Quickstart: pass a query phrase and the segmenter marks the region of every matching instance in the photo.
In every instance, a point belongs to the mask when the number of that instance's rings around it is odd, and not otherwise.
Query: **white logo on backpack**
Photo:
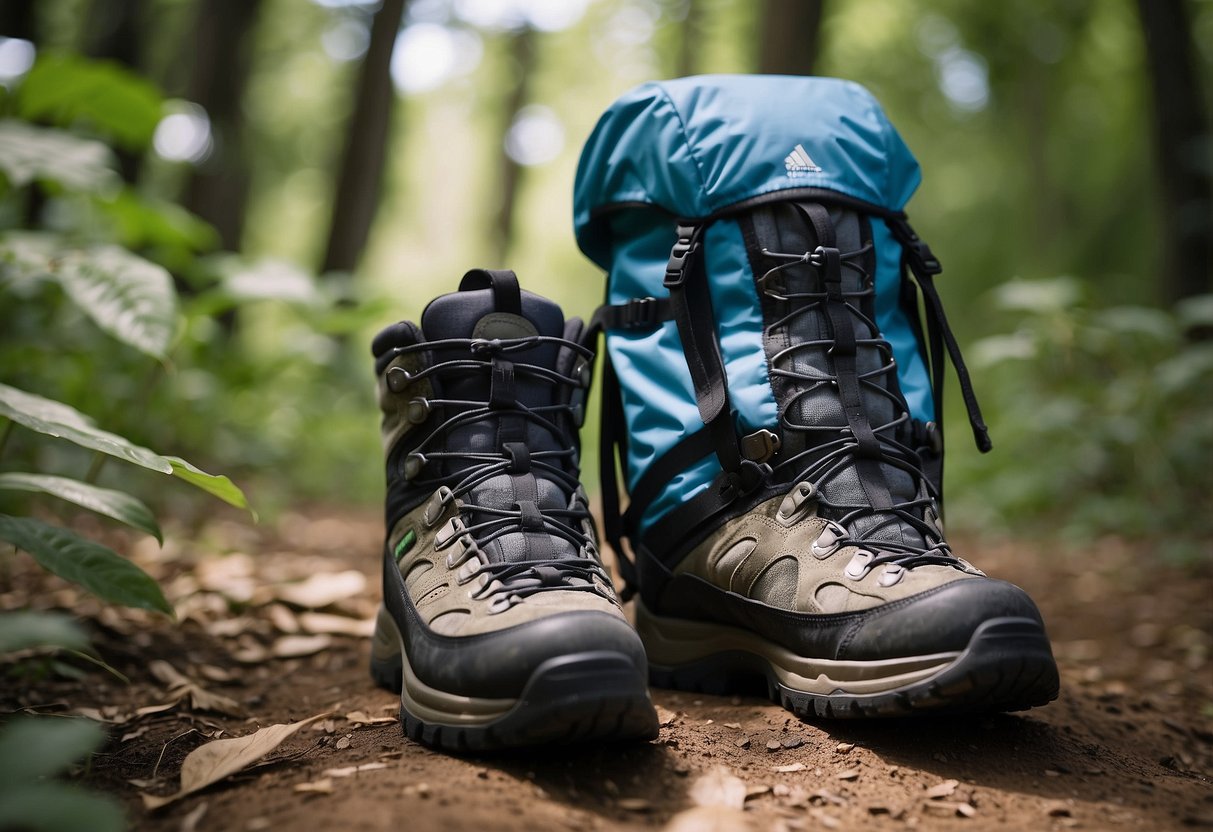
[[[802,177],[810,173],[822,172],[822,168],[815,163],[801,144],[797,144],[793,150],[785,159],[785,166],[788,176],[792,178]]]

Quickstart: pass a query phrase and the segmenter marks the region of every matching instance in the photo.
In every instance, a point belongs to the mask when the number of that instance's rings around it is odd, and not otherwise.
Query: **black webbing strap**
[[[512,270],[473,269],[465,273],[459,285],[459,291],[489,288],[493,290],[495,311],[521,315],[521,292],[518,279]]]
[[[727,472],[739,472],[742,467],[742,455],[733,422],[725,369],[718,342],[714,316],[703,258],[700,253],[705,225],[678,225],[677,232],[678,238],[672,249],[665,276],[664,285],[670,293],[669,304],[677,327],[692,380],[700,417],[712,437],[721,466]]]
[[[942,272],[942,267],[925,242],[920,239],[906,220],[898,218],[887,221],[893,236],[903,245],[905,263],[921,289],[925,300],[931,352],[932,385],[935,389],[937,426],[942,425],[943,361],[941,342],[946,348],[956,373],[977,448],[984,453],[992,450],[992,443],[980,409],[970,377],[958,344],[947,321],[942,301],[934,284],[933,276]]]
[[[666,298],[645,297],[631,299],[621,304],[600,306],[595,312],[591,325],[597,324],[606,330],[628,330],[653,329],[662,323],[673,319],[670,301]]]

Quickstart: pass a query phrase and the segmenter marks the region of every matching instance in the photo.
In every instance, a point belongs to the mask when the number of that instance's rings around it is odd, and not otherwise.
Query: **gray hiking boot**
[[[459,291],[435,299],[423,312],[420,327],[406,321],[387,328],[373,340],[387,464],[386,544],[384,554],[384,599],[372,646],[371,673],[379,684],[401,694],[401,720],[407,736],[444,750],[484,750],[557,742],[655,738],[657,718],[647,693],[645,655],[639,638],[625,618],[601,560],[585,494],[578,480],[578,434],[594,356],[577,343],[582,327],[580,320],[565,321],[558,305],[521,290],[512,272],[476,270],[465,275]]]
[[[765,350],[779,411],[782,443],[770,464],[755,500],[704,536],[704,526],[646,538],[636,559],[641,597],[636,622],[647,649],[654,685],[719,693],[730,692],[752,680],[763,680],[771,697],[799,716],[893,716],[925,711],[1014,710],[1045,704],[1058,694],[1058,673],[1038,610],[1028,595],[1014,585],[989,578],[952,552],[945,539],[935,497],[916,449],[926,444],[916,433],[899,388],[891,350],[874,321],[872,249],[856,212],[835,210],[821,226],[837,228],[837,239],[816,239],[812,226],[779,220],[779,206],[754,211],[754,233],[761,242],[766,274],[760,281]]]

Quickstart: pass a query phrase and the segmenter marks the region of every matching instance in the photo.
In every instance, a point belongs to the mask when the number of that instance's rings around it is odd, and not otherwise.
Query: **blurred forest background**
[[[589,316],[603,291],[602,275],[576,250],[571,229],[571,186],[581,143],[613,98],[643,80],[709,72],[832,74],[860,81],[877,95],[923,165],[925,180],[908,213],[946,266],[940,285],[992,428],[996,451],[982,458],[970,447],[960,411],[950,418],[948,521],[959,527],[1037,532],[1074,542],[1121,534],[1168,559],[1213,560],[1213,3],[1208,0],[1019,0],[1001,3],[909,0],[1,0],[0,13],[0,382],[70,403],[108,429],[231,475],[264,515],[310,501],[376,503],[383,484],[368,339],[378,327],[419,312],[471,266],[512,266],[528,288],[553,296],[569,315]],[[171,274],[173,321],[151,344],[107,336],[120,327],[68,273],[102,278],[117,292],[151,274]],[[0,464],[82,476],[91,462],[79,449],[40,442],[9,423]],[[185,519],[211,510],[133,470],[92,464],[89,478],[125,488]],[[593,489],[596,461],[587,453],[586,476]]]

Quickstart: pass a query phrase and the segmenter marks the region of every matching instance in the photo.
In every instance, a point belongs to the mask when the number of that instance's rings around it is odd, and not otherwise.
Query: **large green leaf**
[[[0,414],[36,432],[65,439],[81,446],[166,474],[173,474],[173,468],[167,459],[120,436],[97,428],[88,417],[68,405],[17,389],[0,383]]]
[[[176,293],[167,270],[118,246],[107,245],[63,252],[54,261],[52,271],[70,298],[104,330],[120,340],[152,356],[163,360],[172,341],[177,322]]]
[[[0,515],[0,537],[28,553],[47,570],[79,585],[108,602],[173,614],[173,609],[164,596],[158,584],[140,568],[105,546],[78,536],[68,530],[46,524],[32,518]]]
[[[18,113],[24,118],[37,121],[51,121],[62,127],[87,126],[109,137],[119,146],[132,151],[141,151],[149,145],[163,110],[161,94],[153,84],[116,62],[90,60],[76,55],[43,53],[20,85],[17,94]]]
[[[43,474],[10,472],[0,474],[0,490],[16,490],[49,494],[146,532],[163,543],[162,533],[151,510],[140,500],[124,492],[100,487],[70,478]]]
[[[173,468],[172,473],[178,477],[238,508],[249,509],[249,505],[243,492],[226,476],[206,473],[182,458],[176,457],[165,457]]]
[[[0,613],[0,654],[38,647],[53,647],[82,651],[88,649],[89,641],[87,636],[74,619],[67,615],[58,613],[26,611]]]
[[[13,187],[22,187],[34,181],[48,181],[57,183],[67,190],[94,193],[110,191],[117,187],[120,181],[113,167],[113,154],[103,143],[75,136],[58,129],[38,127],[13,120],[0,120],[0,170]]]
[[[19,829],[34,832],[76,832],[87,829],[91,832],[122,832],[128,827],[121,805],[110,797],[86,791],[71,785],[55,782],[26,783],[19,789],[0,791],[0,829]]]
[[[94,750],[104,741],[106,731],[97,723],[85,718],[38,718],[25,717],[12,720],[0,733],[0,783],[10,788],[19,783],[26,783],[65,772],[73,764]]]
[[[180,458],[161,456],[120,436],[97,428],[88,417],[67,405],[0,383],[0,415],[11,419],[34,431],[68,440],[78,445],[166,474],[174,475],[195,486],[239,508],[249,508],[246,497],[227,477],[208,474]]]
[[[110,245],[76,248],[59,235],[35,232],[10,232],[0,236],[0,277],[18,281],[49,277],[58,281],[70,299],[101,328],[116,338],[162,361],[172,341],[177,325],[177,294],[167,270],[118,246]]]

